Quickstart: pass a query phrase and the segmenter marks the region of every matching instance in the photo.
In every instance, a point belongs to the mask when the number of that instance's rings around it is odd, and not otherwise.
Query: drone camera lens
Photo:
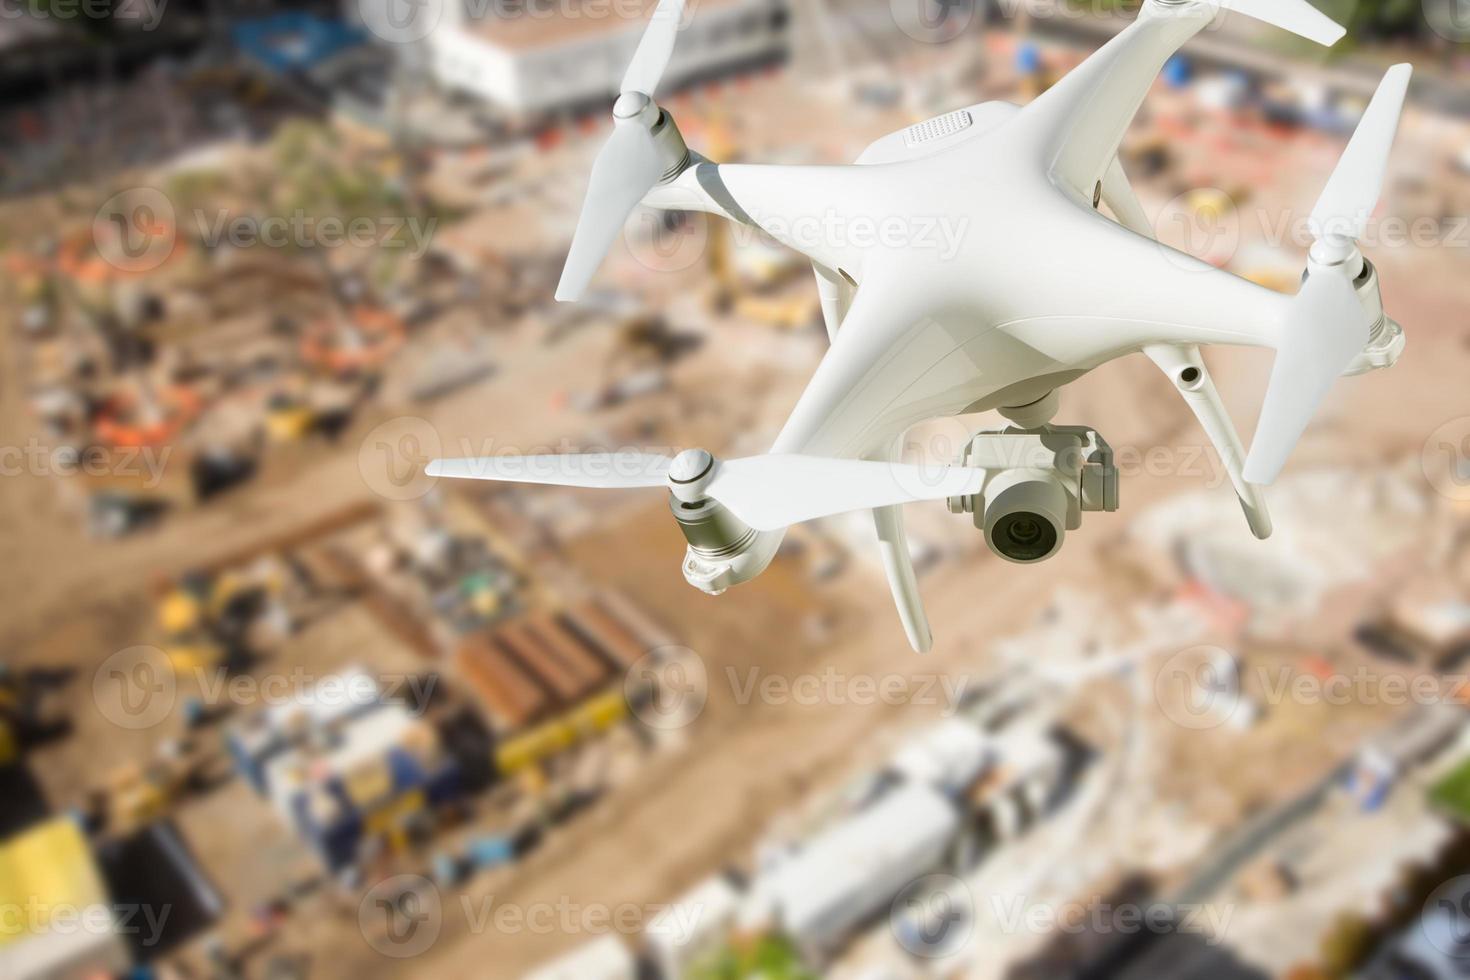
[[[1050,555],[1056,547],[1058,539],[1057,531],[1051,521],[1038,514],[1027,512],[1016,512],[1005,516],[998,521],[992,532],[992,539],[997,549],[1006,557],[1019,562],[1031,562],[1040,560]]]

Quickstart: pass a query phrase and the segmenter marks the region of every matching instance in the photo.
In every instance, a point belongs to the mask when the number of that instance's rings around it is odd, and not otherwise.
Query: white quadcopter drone
[[[1024,109],[998,101],[972,105],[882,138],[850,166],[718,165],[689,150],[670,114],[651,98],[672,56],[684,0],[661,0],[622,83],[612,136],[598,157],[556,299],[578,300],[636,206],[702,211],[759,229],[813,261],[830,348],[767,456],[722,460],[696,449],[672,458],[632,454],[439,460],[429,465],[433,476],[605,488],[664,487],[689,545],[682,571],[691,584],[713,595],[764,572],[789,526],[825,516],[871,509],[885,567],[908,638],[919,652],[933,645],[903,531],[901,504],[945,499],[956,513],[972,513],[993,552],[1025,564],[1052,557],[1085,511],[1116,510],[1119,478],[1108,445],[1091,428],[1052,426],[1059,389],[1107,362],[1141,350],[1180,391],[1225,462],[1254,534],[1272,533],[1261,486],[1272,483],[1337,377],[1392,366],[1403,350],[1403,331],[1383,313],[1377,273],[1356,246],[1377,204],[1412,70],[1401,64],[1388,71],[1311,217],[1314,240],[1302,289],[1294,296],[1282,295],[1159,244],[1117,158],[1122,137],[1164,63],[1225,7],[1331,46],[1346,32],[1304,0],[1147,0],[1136,22]],[[1199,353],[1207,343],[1273,348],[1277,355],[1248,457]],[[1013,424],[1002,431],[976,433],[955,465],[929,468],[898,463],[903,435],[918,422],[995,409]],[[817,241],[795,231],[834,215],[880,227],[963,217],[967,230],[953,255],[884,234]]]

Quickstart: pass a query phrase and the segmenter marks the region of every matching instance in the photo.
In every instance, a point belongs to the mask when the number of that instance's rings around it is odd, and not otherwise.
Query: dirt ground
[[[1058,560],[1022,570],[976,551],[977,532],[958,516],[949,524],[960,554],[923,578],[937,648],[922,658],[909,651],[877,569],[860,560],[829,582],[812,582],[800,556],[782,559],[760,580],[715,600],[691,591],[679,575],[680,538],[656,496],[645,505],[574,494],[578,505],[609,516],[570,543],[566,559],[588,582],[615,585],[653,613],[707,667],[710,701],[681,744],[653,753],[607,799],[553,834],[521,867],[477,879],[444,900],[443,935],[413,968],[446,976],[509,977],[591,938],[588,933],[526,929],[479,934],[471,910],[487,900],[509,906],[650,907],[668,901],[721,866],[746,863],[777,817],[844,772],[860,745],[936,714],[929,705],[740,704],[730,670],[791,677],[831,669],[847,676],[990,676],[989,643],[1029,622],[1064,585],[1129,596],[1137,583],[1119,578],[1114,549],[1135,514],[1150,503],[1196,487],[1198,474],[1161,472],[1130,475],[1119,515],[1090,515]],[[763,440],[779,423],[822,353],[820,337],[771,336],[757,326],[719,323],[674,374],[675,390],[590,419],[556,396],[593,386],[612,339],[594,326],[549,347],[528,323],[500,337],[498,376],[425,409],[381,409],[359,421],[338,446],[313,452],[294,472],[235,493],[214,507],[170,517],[159,529],[122,542],[99,544],[87,539],[71,503],[51,478],[23,474],[0,480],[0,645],[8,663],[74,667],[69,699],[77,734],[36,754],[31,762],[56,808],[74,804],[115,766],[144,755],[173,730],[119,731],[88,705],[92,674],[109,655],[152,635],[151,583],[299,526],[356,500],[382,501],[360,467],[359,448],[375,425],[401,414],[425,416],[446,448],[494,436],[501,445],[588,445],[599,434],[668,446],[706,445],[717,451]],[[1293,466],[1343,462],[1369,466],[1418,457],[1430,432],[1470,410],[1464,379],[1470,354],[1462,317],[1470,299],[1463,249],[1399,249],[1375,255],[1393,313],[1409,330],[1409,349],[1398,368],[1340,385]],[[209,873],[232,900],[232,915],[269,896],[301,858],[258,799],[238,780],[182,808],[178,820]],[[1059,422],[1093,424],[1117,447],[1201,448],[1204,436],[1150,363],[1132,357],[1081,380],[1066,392]],[[291,923],[275,945],[310,955],[317,977],[390,976],[404,967],[364,942],[353,905],[321,898],[306,922]],[[409,656],[361,613],[347,608],[295,642],[319,669],[356,658],[385,667]],[[1304,142],[1265,151],[1273,172],[1298,175],[1282,186],[1258,187],[1252,207],[1309,208],[1332,155]],[[1220,351],[1208,355],[1217,381],[1244,432],[1248,435],[1271,360],[1265,351]],[[0,445],[24,445],[32,430],[10,342],[0,345]],[[1144,186],[1149,211],[1161,209],[1171,188]]]

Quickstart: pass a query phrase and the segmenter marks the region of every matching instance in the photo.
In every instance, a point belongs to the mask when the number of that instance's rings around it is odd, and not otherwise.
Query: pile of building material
[[[404,704],[386,699],[374,679],[356,667],[300,693],[293,702],[270,706],[232,729],[227,742],[241,772],[274,807],[283,822],[303,837],[329,869],[337,872],[353,864],[370,839],[399,845],[409,833],[432,824],[434,811],[460,797],[463,788],[458,763],[444,747],[435,727]]]
[[[1371,579],[1379,565],[1429,532],[1434,514],[1421,489],[1397,472],[1367,474],[1359,470],[1326,470],[1283,479],[1273,490],[1271,502],[1276,533],[1264,543],[1245,533],[1237,502],[1227,493],[1212,491],[1177,496],[1146,511],[1130,528],[1131,537],[1145,546],[1163,578],[1183,575],[1208,587],[1213,593],[1242,602],[1250,611],[1253,632],[1270,634],[1311,615],[1334,589]]]
[[[661,645],[661,636],[626,599],[610,594],[576,603],[560,613],[541,613],[511,621],[487,633],[472,634],[462,642],[455,659],[462,676],[484,703],[501,731],[513,732],[562,712],[611,685],[621,686],[625,676],[649,652]]]

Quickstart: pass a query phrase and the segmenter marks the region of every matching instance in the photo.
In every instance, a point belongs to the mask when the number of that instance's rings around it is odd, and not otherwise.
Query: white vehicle
[[[1392,366],[1403,351],[1403,332],[1383,311],[1377,273],[1356,246],[1376,206],[1412,71],[1408,64],[1390,68],[1312,215],[1313,244],[1303,287],[1294,297],[1272,291],[1159,244],[1116,156],[1123,136],[1164,62],[1226,7],[1330,46],[1345,32],[1304,0],[1147,0],[1137,20],[1046,93],[1023,108],[997,102],[973,105],[888,135],[848,166],[717,165],[687,148],[673,118],[652,99],[673,50],[683,12],[683,0],[661,0],[623,82],[612,137],[598,156],[557,299],[579,299],[635,206],[702,211],[760,229],[813,262],[831,346],[768,455],[724,461],[694,449],[673,458],[622,454],[435,461],[433,475],[589,487],[666,487],[689,544],[683,570],[690,583],[715,595],[764,571],[790,525],[852,510],[872,510],[888,576],[910,641],[920,651],[932,643],[904,538],[900,504],[946,498],[956,512],[973,513],[993,551],[1014,562],[1037,562],[1055,554],[1084,511],[1116,509],[1118,479],[1107,444],[1090,428],[1051,426],[1059,389],[1105,363],[1141,351],[1154,361],[1186,400],[1225,461],[1253,532],[1264,539],[1272,530],[1261,487],[1273,482],[1337,377]],[[1253,444],[1247,457],[1199,352],[1211,343],[1273,348],[1277,354]],[[904,431],[925,420],[995,409],[1016,425],[1000,433],[978,433],[954,466],[925,468],[896,462]],[[963,229],[947,249],[932,247],[924,236],[941,222]]]

